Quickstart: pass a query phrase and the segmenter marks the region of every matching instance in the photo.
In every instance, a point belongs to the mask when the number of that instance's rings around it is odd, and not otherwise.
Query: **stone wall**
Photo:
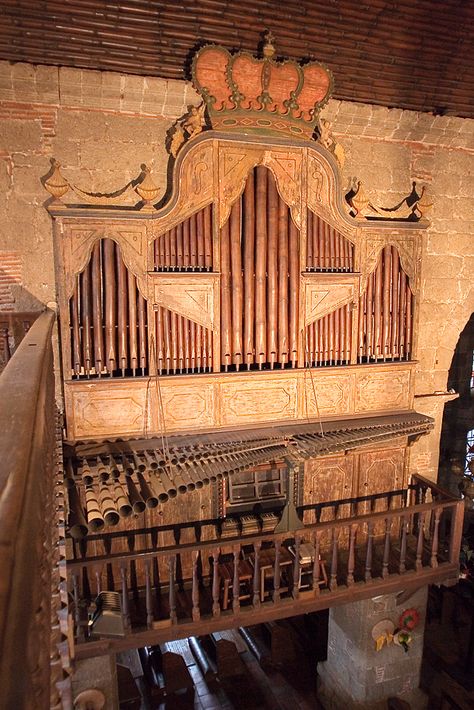
[[[142,162],[152,166],[154,181],[165,191],[167,155],[164,147],[166,132],[174,120],[199,100],[189,83],[85,70],[0,62],[0,190],[3,198],[0,204],[0,309],[30,310],[55,299],[54,264],[50,218],[43,206],[47,197],[40,180],[48,173],[52,155],[60,161],[66,178],[89,192],[113,192],[138,175]],[[474,308],[474,205],[474,120],[445,117],[334,100],[324,110],[346,152],[344,187],[357,175],[376,204],[391,207],[410,192],[412,179],[427,185],[433,205],[430,227],[424,245],[417,382],[417,409],[437,417],[437,434],[422,439],[412,449],[412,469],[436,478],[439,430],[445,397],[431,394],[446,390],[447,374],[458,337]]]

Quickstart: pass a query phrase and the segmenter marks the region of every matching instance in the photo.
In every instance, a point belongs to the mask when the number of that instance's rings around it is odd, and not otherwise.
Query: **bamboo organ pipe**
[[[230,243],[231,294],[232,298],[232,356],[233,362],[238,370],[242,362],[242,335],[243,313],[243,287],[242,268],[241,245],[241,224],[240,201],[236,201],[231,209],[229,233]]]
[[[255,362],[254,355],[254,324],[255,290],[254,255],[255,245],[255,185],[254,172],[251,171],[247,179],[243,197],[243,236],[244,252],[243,256],[244,262],[244,341],[245,363],[248,369]]]
[[[266,262],[267,240],[267,212],[264,207],[267,201],[267,169],[263,166],[258,166],[256,170],[256,198],[259,208],[256,212],[255,218],[256,222],[255,247],[255,352],[257,364],[260,370],[266,360]]]
[[[278,284],[278,254],[277,250],[278,238],[278,195],[275,180],[272,173],[268,171],[267,175],[268,179],[267,238],[267,350],[267,359],[270,364],[270,368],[273,369],[278,357],[278,294],[277,290]]]

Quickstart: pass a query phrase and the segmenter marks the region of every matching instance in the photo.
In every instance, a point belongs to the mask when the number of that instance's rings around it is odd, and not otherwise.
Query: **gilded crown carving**
[[[332,92],[333,80],[331,72],[319,62],[313,61],[303,65],[293,60],[276,60],[272,34],[267,33],[262,59],[243,51],[232,54],[222,47],[215,45],[206,45],[198,51],[193,60],[192,72],[193,84],[205,102],[212,128],[216,130],[265,133],[274,135],[285,134],[300,138],[311,138],[316,127],[320,110],[328,100]]]

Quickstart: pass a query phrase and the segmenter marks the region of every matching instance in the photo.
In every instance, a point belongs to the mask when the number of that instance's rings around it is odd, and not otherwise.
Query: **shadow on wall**
[[[461,491],[465,473],[474,479],[474,472],[468,468],[469,460],[474,461],[474,398],[473,365],[474,343],[474,312],[470,318],[460,336],[455,350],[448,377],[448,389],[452,388],[459,393],[459,398],[446,404],[444,412],[440,445],[439,484],[458,495]]]
[[[13,355],[25,335],[40,313],[45,309],[45,305],[25,289],[19,285],[17,277],[8,270],[0,268],[0,371],[1,373]]]

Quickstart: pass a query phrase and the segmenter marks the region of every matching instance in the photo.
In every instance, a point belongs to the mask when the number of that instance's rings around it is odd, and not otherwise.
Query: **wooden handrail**
[[[53,311],[44,311],[25,336],[0,378],[0,400],[2,404],[0,415],[0,541],[0,686],[0,707],[20,709],[27,708],[48,708],[50,699],[50,666],[51,596],[49,584],[51,565],[48,555],[45,516],[48,500],[52,500],[52,477],[55,440],[55,418],[53,356],[51,338],[54,316]]]
[[[270,531],[259,535],[239,536],[190,543],[146,549],[139,551],[122,552],[76,560],[70,560],[67,564],[72,571],[86,567],[91,567],[100,563],[110,563],[120,560],[142,560],[158,556],[168,556],[196,550],[212,552],[218,546],[228,546],[238,543],[251,546],[256,543],[282,541],[291,537],[292,532],[274,534]],[[455,499],[442,502],[432,502],[384,511],[306,525],[303,531],[309,535],[317,530],[323,532],[327,530],[347,528],[354,524],[361,524],[374,523],[385,520],[388,516],[393,518],[430,512],[438,508],[444,509],[451,508],[456,509],[459,501]]]

